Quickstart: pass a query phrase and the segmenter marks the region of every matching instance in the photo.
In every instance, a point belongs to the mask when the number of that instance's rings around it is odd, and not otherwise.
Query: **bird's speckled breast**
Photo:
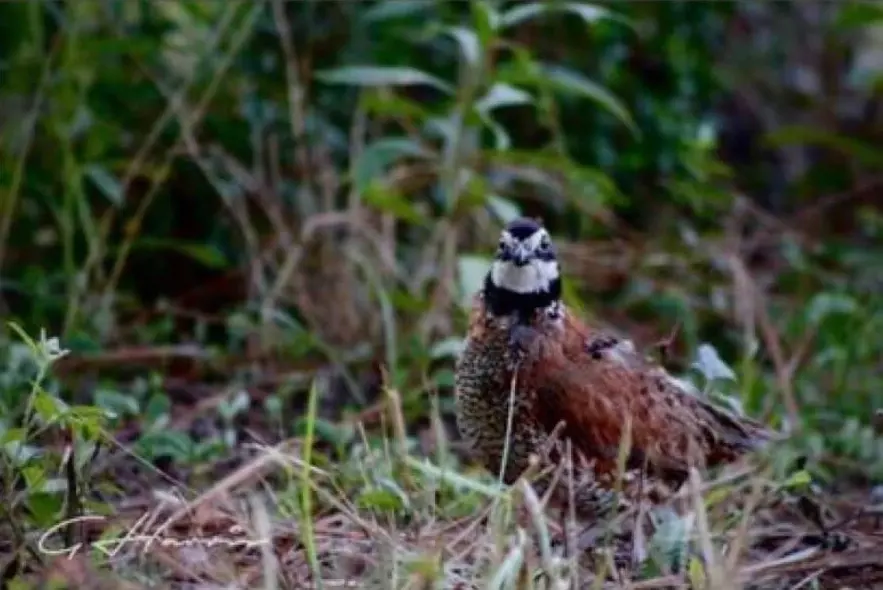
[[[476,335],[469,335],[463,353],[457,363],[455,377],[455,401],[457,420],[461,434],[475,456],[494,474],[499,472],[506,435],[510,398],[515,403],[509,452],[504,482],[512,483],[527,466],[530,453],[542,445],[544,438],[534,422],[531,410],[532,396],[528,391],[518,390],[511,396],[512,361],[508,340],[510,321],[506,318],[486,317],[483,329]]]

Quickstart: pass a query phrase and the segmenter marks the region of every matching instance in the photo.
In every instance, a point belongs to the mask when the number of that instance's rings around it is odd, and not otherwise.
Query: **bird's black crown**
[[[542,228],[542,226],[537,220],[524,217],[513,220],[507,225],[505,230],[516,239],[523,240],[534,234],[534,233]]]

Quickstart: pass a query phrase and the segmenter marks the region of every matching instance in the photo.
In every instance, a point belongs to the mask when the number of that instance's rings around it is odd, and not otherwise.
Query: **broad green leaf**
[[[543,74],[553,86],[562,91],[573,93],[590,99],[598,103],[625,124],[636,137],[640,137],[640,132],[634,120],[622,102],[606,89],[573,70],[562,66],[550,65],[544,65],[542,68]]]
[[[608,19],[617,21],[632,27],[631,21],[623,16],[596,5],[577,2],[532,2],[519,4],[502,15],[500,26],[504,28],[512,26],[534,18],[540,15],[555,11],[560,12],[569,12],[578,16],[587,24],[591,24],[603,19]]]
[[[313,426],[317,437],[332,444],[337,447],[341,447],[352,441],[354,434],[354,428],[350,425],[346,423],[337,423],[320,418],[316,418]],[[307,426],[305,420],[299,419],[295,424],[295,428],[294,432],[300,434],[306,431]]]
[[[464,255],[459,258],[458,263],[459,282],[461,291],[461,302],[463,306],[468,308],[471,304],[472,297],[480,290],[491,263],[490,259],[484,257],[468,255]]]
[[[374,141],[367,145],[359,156],[353,171],[353,182],[357,190],[362,191],[366,190],[371,181],[378,179],[385,171],[387,167],[404,157],[429,158],[433,156],[432,152],[422,146],[416,141],[403,137],[386,137]]]
[[[489,2],[482,0],[476,0],[471,3],[474,27],[481,43],[482,47],[490,47],[496,32],[499,28],[500,22],[500,14],[496,8]]]
[[[29,495],[27,499],[27,506],[34,523],[39,526],[54,526],[58,524],[58,518],[63,507],[64,498],[62,494],[37,492]],[[46,543],[51,547],[55,547]]]
[[[42,390],[38,390],[35,395],[33,407],[38,416],[45,422],[50,422],[56,418],[61,412],[62,408],[59,400],[50,394]]]
[[[840,314],[854,314],[858,309],[858,304],[854,298],[843,294],[819,293],[814,296],[807,307],[806,313],[807,321],[811,324],[817,326],[823,322],[829,315]]]
[[[703,588],[707,587],[704,567],[701,560],[695,556],[691,556],[689,560],[688,573],[692,588]]]
[[[495,83],[482,98],[475,102],[475,108],[483,121],[493,131],[495,138],[495,148],[499,151],[507,151],[511,146],[511,141],[508,132],[490,116],[490,111],[498,107],[532,103],[533,99],[529,93],[505,83]]]
[[[387,21],[387,20],[409,16],[424,12],[435,4],[434,0],[387,0],[378,3],[370,7],[362,14],[362,19],[367,23]]]
[[[431,373],[430,380],[437,388],[443,388],[454,387],[455,383],[455,376],[453,371],[448,368],[443,368]]]
[[[462,27],[446,27],[443,31],[454,38],[458,44],[466,62],[471,68],[476,69],[481,65],[482,49],[481,43],[476,33],[469,29]]]
[[[155,393],[149,399],[143,413],[145,420],[146,428],[151,429],[161,428],[168,420],[168,416],[171,409],[171,403],[169,399],[165,394],[159,393]]]
[[[24,428],[19,427],[15,428],[11,428],[5,431],[0,438],[0,445],[12,442],[22,443],[26,440],[27,430]]]
[[[40,354],[39,346],[27,333],[24,329],[15,322],[11,321],[6,323],[19,337],[28,347],[33,355],[36,356]]]
[[[392,491],[380,489],[366,490],[359,494],[357,504],[364,509],[384,511],[396,511],[404,508],[404,504],[400,498]]]
[[[505,152],[497,151],[485,151],[481,153],[488,162],[505,169],[505,173],[518,180],[538,186],[543,190],[552,190],[561,183],[562,177],[569,185],[561,196],[568,199],[585,211],[592,213],[598,211],[596,207],[625,202],[612,179],[601,170],[582,166],[561,155],[547,152],[534,152],[518,150],[510,150]]]
[[[418,102],[396,95],[389,93],[365,93],[361,98],[361,105],[365,109],[366,113],[385,117],[402,118],[409,118],[415,121],[421,122],[430,117],[430,111]]]
[[[123,204],[123,197],[122,186],[117,178],[112,175],[104,166],[93,164],[85,167],[84,171],[86,175],[112,204],[119,206]]]
[[[136,452],[151,460],[167,455],[177,462],[185,462],[189,459],[193,444],[192,440],[185,433],[168,430],[159,430],[153,432],[145,433],[138,441],[136,445]]]
[[[99,388],[95,393],[95,404],[101,408],[115,413],[120,416],[133,415],[137,415],[140,409],[138,401],[134,396],[109,389],[103,388]]]
[[[812,483],[812,478],[809,472],[805,470],[800,470],[790,476],[783,486],[787,488],[793,488],[800,489],[805,488]]]
[[[449,94],[454,94],[454,88],[449,84],[432,75],[417,69],[408,67],[378,66],[346,66],[338,68],[316,72],[316,78],[330,84],[338,84],[373,87],[392,86],[428,85]]]
[[[21,471],[28,489],[32,491],[37,491],[47,479],[46,471],[42,465],[38,464],[33,464],[24,466]]]
[[[387,186],[379,181],[373,181],[362,193],[364,203],[382,212],[391,214],[397,218],[419,225],[425,221],[425,217],[417,207],[404,195],[392,187]]]
[[[650,517],[656,529],[650,541],[650,554],[668,569],[678,569],[683,562],[692,529],[692,514],[682,517],[669,508],[660,508],[650,513]]]
[[[481,117],[484,123],[490,128],[494,135],[494,148],[498,151],[508,151],[511,147],[511,140],[509,135],[505,128],[494,120],[490,115],[482,114]]]
[[[430,351],[430,357],[435,360],[446,358],[455,358],[459,356],[464,348],[465,344],[463,338],[450,337],[434,344]]]
[[[489,89],[486,94],[476,101],[475,108],[480,112],[487,113],[499,107],[527,104],[533,104],[533,97],[525,91],[508,84],[497,82]]]
[[[26,444],[22,441],[13,440],[3,445],[3,449],[6,453],[8,458],[12,460],[16,466],[23,465],[27,463],[32,459],[40,455],[44,452],[37,446]]]
[[[839,12],[835,21],[836,26],[840,28],[850,29],[855,28],[864,28],[879,21],[883,21],[883,5],[871,2],[845,2]]]
[[[732,369],[723,361],[714,347],[706,343],[704,343],[699,346],[697,353],[697,359],[690,365],[699,371],[709,381],[713,381],[719,379],[736,380],[736,376]]]
[[[506,224],[521,216],[522,211],[518,204],[512,201],[493,194],[487,196],[487,206],[498,219],[501,223]]]

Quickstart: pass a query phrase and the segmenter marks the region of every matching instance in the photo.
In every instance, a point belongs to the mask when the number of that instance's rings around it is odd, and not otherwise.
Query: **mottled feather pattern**
[[[504,482],[511,484],[529,467],[532,454],[554,466],[561,465],[567,443],[573,448],[576,510],[580,515],[597,514],[633,503],[639,490],[643,498],[655,493],[664,494],[681,484],[691,467],[703,468],[733,460],[768,441],[771,435],[762,424],[728,413],[685,391],[682,385],[658,365],[638,353],[630,341],[590,327],[571,315],[560,299],[562,279],[548,233],[536,220],[520,219],[509,223],[502,233],[497,253],[480,292],[474,299],[465,349],[456,366],[455,387],[457,422],[466,443],[487,469],[497,475],[503,458],[511,400],[514,406]],[[632,432],[624,474],[618,474],[617,457],[628,424]],[[623,496],[611,493],[621,475]],[[549,481],[540,481],[537,491],[544,492]],[[646,469],[647,479],[636,477]],[[515,391],[510,391],[516,370]],[[551,433],[556,433],[555,441],[548,440]]]
[[[611,338],[594,332],[565,311],[563,323],[541,321],[536,324],[538,339],[524,361],[520,378],[536,385],[541,422],[547,428],[563,419],[567,422],[564,433],[580,448],[599,457],[597,469],[602,472],[615,469],[615,460],[627,419],[631,420],[631,439],[634,463],[643,462],[676,480],[684,477],[690,466],[703,467],[728,462],[766,442],[770,433],[760,424],[747,418],[734,416],[682,390],[666,371],[640,356],[629,343],[613,342],[593,356],[588,350],[594,340]]]
[[[511,396],[512,374],[515,363],[509,345],[509,332],[512,322],[510,318],[493,316],[486,310],[480,293],[474,300],[465,349],[456,366],[455,400],[458,429],[478,460],[493,474],[499,474],[505,442],[510,399],[515,400],[510,443],[503,480],[508,484],[512,483],[529,467],[531,455],[548,448],[547,459],[552,464],[558,464],[564,454],[563,445],[560,439],[550,444],[548,436],[555,427],[548,429],[538,421],[537,395],[528,382],[517,382],[515,395]],[[577,513],[598,517],[614,507],[616,499],[612,493],[602,488],[595,479],[594,472],[585,465],[585,458],[575,460],[583,464],[583,469],[575,469],[574,480]],[[535,482],[535,487],[541,495],[548,490],[548,477]],[[558,502],[562,502],[566,483],[557,491]]]

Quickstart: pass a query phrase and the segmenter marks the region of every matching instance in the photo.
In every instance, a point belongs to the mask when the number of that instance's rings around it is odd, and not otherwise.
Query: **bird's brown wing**
[[[519,376],[537,392],[536,405],[538,416],[549,430],[562,420],[566,423],[564,432],[583,453],[596,459],[600,470],[613,470],[627,420],[631,420],[631,458],[673,475],[685,473],[690,465],[709,465],[732,460],[766,438],[764,427],[752,421],[732,416],[682,391],[663,369],[648,362],[623,341],[603,350],[599,358],[586,353],[585,346],[596,334],[573,318],[567,316],[563,330],[541,329],[537,344],[523,364]]]

